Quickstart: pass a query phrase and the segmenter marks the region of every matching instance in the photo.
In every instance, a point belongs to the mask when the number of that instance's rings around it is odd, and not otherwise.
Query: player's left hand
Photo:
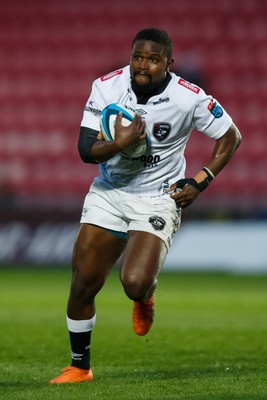
[[[132,122],[127,126],[122,125],[122,113],[120,112],[116,118],[115,129],[115,134],[114,143],[116,143],[121,152],[122,151],[144,139],[146,137],[145,126],[145,122],[140,115],[136,113]]]
[[[178,207],[183,209],[189,206],[198,196],[200,192],[200,191],[193,186],[188,183],[187,184],[188,179],[181,179],[170,187],[169,191],[171,192],[170,197],[176,202],[177,206]]]

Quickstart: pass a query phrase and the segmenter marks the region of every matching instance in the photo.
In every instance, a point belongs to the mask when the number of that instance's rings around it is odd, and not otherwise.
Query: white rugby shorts
[[[85,197],[80,223],[87,223],[99,226],[111,231],[115,231],[119,233],[126,233],[131,230],[135,230],[149,232],[161,238],[164,242],[168,250],[171,246],[174,233],[180,228],[181,216],[181,209],[177,208],[175,201],[167,194],[162,196],[154,197],[139,197],[114,188],[104,181],[95,180],[91,186],[89,193]]]

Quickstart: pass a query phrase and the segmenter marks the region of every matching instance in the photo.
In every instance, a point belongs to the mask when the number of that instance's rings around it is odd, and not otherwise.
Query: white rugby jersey
[[[81,126],[100,131],[99,117],[102,109],[112,103],[121,103],[140,113],[146,124],[146,131],[150,138],[151,146],[144,155],[136,159],[130,159],[117,155],[105,163],[99,164],[100,175],[97,179],[103,179],[116,188],[143,197],[159,196],[165,194],[168,188],[179,179],[184,178],[186,165],[184,154],[186,144],[192,130],[195,129],[214,139],[220,138],[228,129],[232,123],[232,119],[215,99],[208,95],[200,88],[186,81],[172,72],[171,80],[163,92],[150,98],[146,104],[138,104],[136,96],[131,87],[130,66],[120,69],[103,76],[94,81],[91,93],[86,105],[81,123]]]

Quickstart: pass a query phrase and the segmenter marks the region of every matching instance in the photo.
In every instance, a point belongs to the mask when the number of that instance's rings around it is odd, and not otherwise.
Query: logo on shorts
[[[162,218],[157,216],[153,216],[149,218],[149,223],[151,223],[151,224],[155,230],[159,231],[164,229],[165,225],[166,225],[166,221]]]
[[[159,123],[155,123],[153,127],[153,134],[156,139],[160,142],[166,139],[170,133],[171,129],[171,125],[169,123],[165,122],[157,122]]]

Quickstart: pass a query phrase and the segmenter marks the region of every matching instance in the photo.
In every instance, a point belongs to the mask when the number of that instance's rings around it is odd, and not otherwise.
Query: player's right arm
[[[101,139],[101,133],[93,129],[81,126],[78,147],[80,155],[83,161],[87,163],[101,163],[107,161],[130,146],[145,138],[146,135],[145,130],[145,123],[139,114],[136,114],[132,123],[127,127],[122,125],[122,114],[120,113],[116,119],[115,132],[115,137],[113,141],[106,141]]]

